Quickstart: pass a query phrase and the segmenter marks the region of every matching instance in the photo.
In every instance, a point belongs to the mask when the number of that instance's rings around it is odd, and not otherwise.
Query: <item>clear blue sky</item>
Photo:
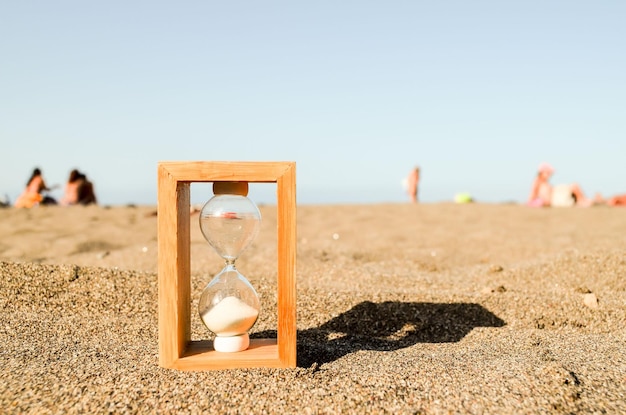
[[[5,193],[14,201],[35,165],[41,167],[49,184],[63,184],[72,168],[83,169],[93,181],[102,204],[156,204],[156,162],[170,160],[228,160],[297,161],[298,203],[360,203],[408,201],[400,182],[415,164],[423,168],[420,198],[427,203],[452,199],[456,192],[469,191],[479,202],[525,201],[538,164],[546,160],[556,167],[553,183],[578,182],[587,193],[626,194],[626,1],[527,0],[523,1],[167,1],[0,1],[0,199]],[[197,201],[207,199],[201,192],[192,186],[192,198]]]

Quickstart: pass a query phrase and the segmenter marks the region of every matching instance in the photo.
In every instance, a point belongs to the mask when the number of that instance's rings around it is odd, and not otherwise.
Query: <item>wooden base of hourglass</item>
[[[203,370],[262,367],[288,368],[296,366],[296,292],[295,287],[296,233],[295,162],[159,162],[158,167],[158,273],[159,307],[159,364],[163,367],[184,370]],[[222,353],[214,351],[211,340],[191,341],[190,227],[190,182],[217,182],[228,182],[242,181],[264,183],[276,183],[278,222],[277,290],[278,314],[277,339],[251,339],[248,350],[234,353]]]

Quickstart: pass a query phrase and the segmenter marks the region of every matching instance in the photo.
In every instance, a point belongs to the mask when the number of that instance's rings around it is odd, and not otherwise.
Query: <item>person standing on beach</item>
[[[14,206],[20,208],[30,208],[42,204],[56,204],[55,200],[47,196],[45,198],[42,192],[52,190],[52,188],[48,188],[43,178],[41,170],[39,168],[35,168],[27,183],[26,189],[24,191],[17,199]]]
[[[407,178],[407,192],[412,203],[418,203],[418,192],[420,176],[420,169],[417,165],[409,174]]]

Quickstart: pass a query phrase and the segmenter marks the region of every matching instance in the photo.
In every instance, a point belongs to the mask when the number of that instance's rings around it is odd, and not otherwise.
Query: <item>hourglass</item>
[[[252,200],[248,198],[248,182],[214,182],[213,187],[214,196],[202,207],[199,219],[201,231],[205,239],[225,261],[225,267],[208,284],[203,291],[198,304],[198,311],[203,322],[209,330],[215,334],[214,349],[219,352],[238,352],[247,349],[249,345],[248,331],[255,323],[259,314],[260,302],[257,293],[249,282],[236,268],[235,261],[252,242],[258,233],[261,221],[261,214]]]
[[[295,162],[203,162],[175,161],[158,163],[158,259],[159,363],[162,367],[183,370],[215,370],[235,368],[270,367],[283,368],[296,367],[296,199]],[[258,299],[253,289],[237,271],[235,260],[253,240],[259,223],[256,217],[257,208],[246,196],[245,183],[274,183],[276,187],[276,305],[277,316],[276,330],[265,331],[267,338],[260,334],[250,339],[247,333],[259,314]],[[200,229],[211,245],[225,260],[226,266],[205,288],[199,302],[200,320],[216,334],[214,341],[192,338],[191,258],[192,231],[197,230],[197,223],[192,226],[190,218],[190,183],[211,183],[215,185],[214,196],[204,208],[206,221]],[[218,351],[242,350],[237,352],[227,353]]]

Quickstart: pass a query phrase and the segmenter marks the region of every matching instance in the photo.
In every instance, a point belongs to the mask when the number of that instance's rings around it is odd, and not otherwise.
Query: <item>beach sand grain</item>
[[[437,204],[327,205],[298,207],[297,305],[298,309],[298,367],[294,369],[246,369],[200,372],[179,372],[158,367],[157,232],[154,206],[122,207],[44,207],[28,210],[0,209],[0,405],[5,413],[291,413],[295,414],[352,413],[436,414],[445,413],[626,413],[626,209],[602,207],[586,209],[532,209],[516,204]],[[263,226],[258,238],[238,261],[238,269],[249,278],[261,296],[263,310],[250,336],[274,335],[276,327],[276,208],[262,205]],[[202,288],[224,264],[204,240],[192,217],[192,339],[209,338],[195,310]],[[589,293],[598,301],[589,304]]]

